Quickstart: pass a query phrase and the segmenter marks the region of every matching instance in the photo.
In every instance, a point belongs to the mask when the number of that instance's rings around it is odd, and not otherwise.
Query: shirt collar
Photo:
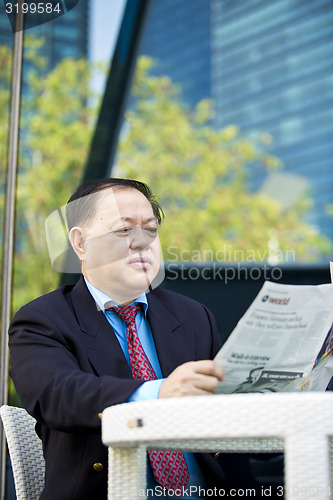
[[[84,277],[85,282],[89,291],[94,299],[99,309],[105,312],[105,307],[115,306],[119,306],[121,305],[106,294],[92,285],[88,280]],[[143,310],[146,317],[148,307],[148,303],[147,298],[145,293],[144,293],[128,305],[136,305],[143,304]]]

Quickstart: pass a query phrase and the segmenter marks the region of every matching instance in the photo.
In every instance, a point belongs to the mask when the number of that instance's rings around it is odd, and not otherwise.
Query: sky
[[[126,0],[91,0],[90,4],[89,27],[89,39],[88,58],[92,61],[105,61],[109,62],[115,46],[125,6]],[[91,83],[93,88],[97,93],[101,94],[104,88],[105,80],[101,75],[96,75]]]
[[[94,61],[101,61],[109,60],[117,39],[118,32],[124,9],[125,4],[125,0],[91,0],[90,7],[90,31],[89,58]]]

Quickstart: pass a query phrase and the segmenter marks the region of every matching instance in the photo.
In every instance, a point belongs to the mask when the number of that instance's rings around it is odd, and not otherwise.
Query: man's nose
[[[146,229],[140,226],[136,226],[131,232],[130,237],[129,235],[130,241],[130,248],[138,250],[142,250],[146,248],[154,241],[156,237],[156,233],[152,233],[149,229]]]

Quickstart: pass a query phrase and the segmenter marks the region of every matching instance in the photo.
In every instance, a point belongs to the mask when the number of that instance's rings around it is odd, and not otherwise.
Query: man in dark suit
[[[25,305],[14,317],[9,330],[11,361],[11,375],[24,406],[37,420],[37,431],[43,442],[46,465],[45,486],[41,500],[105,500],[107,493],[107,451],[101,442],[99,413],[108,406],[125,402],[160,397],[174,397],[213,394],[224,375],[222,368],[212,361],[220,346],[216,324],[210,312],[202,305],[188,298],[161,288],[153,289],[152,283],[160,267],[160,251],[157,233],[163,212],[147,186],[141,182],[119,179],[106,179],[91,182],[79,187],[69,201],[67,209],[70,242],[81,263],[83,276],[75,286],[64,286]],[[221,487],[225,485],[224,472],[210,454],[185,454],[186,486]],[[146,356],[152,368],[153,377],[134,378],[129,332],[139,337],[140,356]],[[135,324],[129,325],[120,314],[121,308],[136,308]],[[148,466],[149,485],[159,485],[154,466]]]

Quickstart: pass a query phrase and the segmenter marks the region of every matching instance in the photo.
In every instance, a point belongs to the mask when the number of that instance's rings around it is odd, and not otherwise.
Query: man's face
[[[94,216],[83,228],[84,240],[84,251],[82,255],[82,269],[83,273],[90,283],[121,304],[127,304],[145,292],[158,272],[160,263],[160,247],[157,232],[158,225],[149,202],[144,195],[135,189],[114,189],[110,188],[100,192],[97,199]]]

